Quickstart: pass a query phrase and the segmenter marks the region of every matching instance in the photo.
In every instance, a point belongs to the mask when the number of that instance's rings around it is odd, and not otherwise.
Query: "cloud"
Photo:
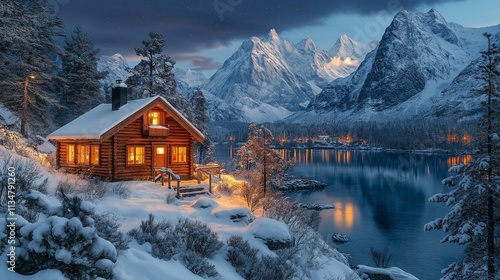
[[[227,44],[232,40],[264,35],[271,27],[281,32],[295,28],[322,24],[322,20],[334,14],[351,13],[366,15],[386,10],[392,14],[401,9],[410,9],[425,4],[430,5],[444,2],[463,1],[461,0],[386,0],[382,1],[364,0],[346,0],[342,1],[318,0],[313,2],[302,0],[276,0],[270,1],[258,0],[149,0],[133,1],[129,0],[50,0],[56,7],[69,32],[75,25],[80,25],[85,32],[89,33],[94,40],[95,45],[101,49],[101,54],[121,53],[128,56],[134,53],[133,48],[147,38],[150,32],[162,32],[166,40],[165,52],[175,58],[178,54],[195,52],[223,44]],[[192,57],[199,63],[207,62],[209,69],[214,61]],[[201,68],[206,67],[199,64]]]
[[[177,55],[175,59],[178,62],[184,61],[188,61],[196,67],[191,70],[196,70],[200,71],[205,70],[215,70],[221,67],[223,65],[220,63],[214,62],[214,59],[209,57],[197,55],[184,55],[180,54],[182,55]]]

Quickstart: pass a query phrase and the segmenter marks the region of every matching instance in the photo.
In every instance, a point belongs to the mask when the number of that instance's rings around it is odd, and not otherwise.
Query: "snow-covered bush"
[[[131,192],[129,188],[122,182],[118,182],[120,183],[115,183],[111,185],[110,190],[110,192],[119,196],[123,198],[127,198],[130,197]]]
[[[233,194],[234,190],[232,185],[228,182],[226,181],[221,181],[216,184],[215,185],[215,190],[219,192],[224,192],[230,195]]]
[[[57,191],[61,190],[65,193],[67,193],[80,196],[90,200],[93,199],[98,199],[103,197],[109,193],[112,193],[120,196],[126,199],[130,194],[129,188],[122,183],[111,183],[100,179],[96,177],[91,177],[87,176],[80,180],[70,180],[66,179],[59,182],[57,187]]]
[[[175,226],[165,220],[156,222],[153,215],[151,213],[147,220],[142,221],[139,228],[132,229],[129,233],[131,237],[136,239],[139,244],[150,242],[152,249],[152,255],[161,259],[168,260],[174,257],[178,258],[189,270],[198,275],[211,277],[217,275],[217,273],[214,266],[208,263],[206,259],[212,256],[223,246],[222,242],[218,240],[217,234],[211,230],[208,226],[198,221],[191,220],[184,218],[179,218],[179,223]]]
[[[31,190],[36,190],[46,194],[48,180],[47,178],[43,179],[43,174],[34,161],[13,156],[13,155],[6,153],[0,151],[0,207],[6,207],[8,192],[9,180],[15,179],[15,193],[16,191],[15,200],[17,205],[23,200],[25,195]],[[10,171],[14,170],[14,172]]]
[[[173,232],[173,238],[177,243],[177,247],[183,251],[184,249],[193,251],[203,257],[209,258],[215,254],[224,244],[218,239],[217,233],[213,232],[207,225],[195,220],[192,220],[184,218],[180,218],[178,224]]]
[[[119,229],[121,225],[118,221],[116,215],[110,212],[104,212],[106,213],[96,214],[93,216],[94,220],[94,225],[99,236],[107,240],[112,243],[117,250],[125,250],[129,248],[129,244],[130,238],[122,233]]]
[[[259,257],[258,250],[250,246],[250,245],[241,235],[233,235],[227,240],[228,248],[228,255],[227,260],[235,269],[237,273],[245,279],[250,280],[282,279],[293,279],[296,275],[296,269],[291,262],[278,255],[278,257],[266,256]]]
[[[321,267],[321,262],[317,261],[324,256],[334,258],[343,264],[348,265],[346,258],[336,250],[331,248],[322,238],[315,228],[319,222],[319,217],[315,210],[306,210],[291,201],[286,197],[269,197],[263,200],[263,207],[264,211],[263,216],[283,222],[288,226],[292,241],[290,247],[281,249],[275,251],[278,256],[283,260],[290,261],[294,268],[303,272],[313,269],[317,269]]]
[[[233,235],[227,240],[228,248],[227,261],[235,268],[236,272],[240,275],[245,279],[250,279],[259,263],[260,259],[258,255],[258,250],[251,247],[247,240],[243,239],[242,235]]]
[[[172,224],[165,220],[160,221],[156,223],[154,215],[150,213],[147,220],[142,220],[139,228],[134,228],[127,233],[133,238],[140,244],[148,242],[153,246],[157,243],[161,243],[163,237],[167,234],[171,234],[173,228]]]
[[[180,261],[184,264],[185,267],[193,273],[202,277],[214,277],[218,275],[218,273],[214,265],[209,263],[207,259],[194,252],[190,250],[185,251],[180,257]]]
[[[41,192],[31,191],[26,197],[26,205],[33,205],[43,213],[36,222],[31,223],[19,216],[16,231],[18,249],[17,272],[23,274],[32,274],[45,269],[58,269],[67,277],[71,279],[93,279],[100,277],[108,279],[112,279],[112,272],[117,254],[115,247],[108,241],[98,236],[92,216],[94,214],[93,209],[89,203],[84,201],[79,198],[59,193],[62,206],[54,206]]]

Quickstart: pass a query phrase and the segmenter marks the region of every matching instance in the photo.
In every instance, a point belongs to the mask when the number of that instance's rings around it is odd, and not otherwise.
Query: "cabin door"
[[[167,153],[167,145],[153,145],[153,167],[154,169],[163,167],[168,168]],[[160,173],[159,172],[155,172],[155,175]]]

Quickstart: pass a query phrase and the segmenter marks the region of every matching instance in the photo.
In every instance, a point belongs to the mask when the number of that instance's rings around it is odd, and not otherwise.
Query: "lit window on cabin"
[[[185,147],[172,147],[172,163],[183,163],[187,162],[187,148]]]
[[[75,163],[75,145],[67,145],[67,162],[73,164]]]
[[[140,146],[131,146],[127,148],[127,164],[131,165],[144,164],[145,150],[145,148]]]
[[[77,148],[77,164],[88,165],[90,164],[90,145],[78,145]]]
[[[149,125],[161,125],[160,118],[160,112],[158,111],[151,111],[148,113]]]

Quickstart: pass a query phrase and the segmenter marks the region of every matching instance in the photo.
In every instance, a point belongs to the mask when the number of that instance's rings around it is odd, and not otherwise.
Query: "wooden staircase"
[[[179,193],[180,197],[189,197],[199,195],[207,195],[210,193],[203,187],[180,187],[179,189]],[[177,190],[175,186],[173,190]]]

